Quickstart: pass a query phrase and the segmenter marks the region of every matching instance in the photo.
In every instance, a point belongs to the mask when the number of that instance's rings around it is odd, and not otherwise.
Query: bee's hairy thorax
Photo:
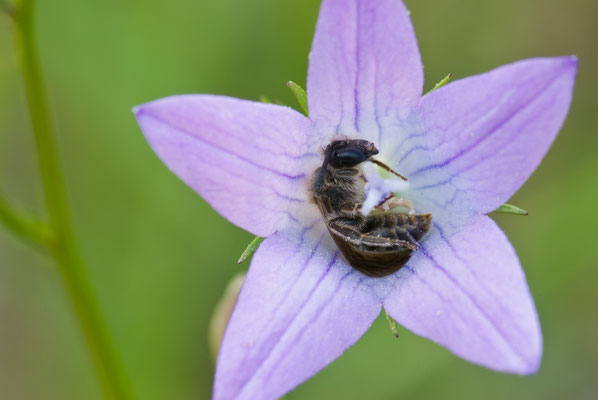
[[[321,208],[325,208],[321,211],[329,213],[356,212],[365,199],[365,187],[366,179],[360,168],[336,169],[330,166],[327,166],[325,173],[321,175],[321,167],[315,171],[314,180],[321,176],[322,180],[318,188],[314,187],[314,202]]]

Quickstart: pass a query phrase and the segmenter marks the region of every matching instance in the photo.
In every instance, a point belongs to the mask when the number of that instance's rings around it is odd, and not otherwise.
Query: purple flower
[[[267,237],[255,254],[220,349],[214,388],[214,399],[272,399],[283,395],[332,362],[363,335],[383,308],[403,326],[442,345],[464,359],[503,372],[529,374],[538,370],[542,351],[542,341],[538,318],[519,261],[503,232],[486,215],[510,198],[537,167],[564,121],[571,99],[577,62],[575,57],[541,58],[516,62],[477,76],[456,81],[422,97],[423,70],[413,30],[404,5],[398,0],[323,0],[310,58],[307,87],[310,119],[286,107],[208,95],[175,96],[145,104],[135,110],[138,121],[151,146],[168,167],[230,221],[256,235]],[[332,240],[310,195],[309,184],[313,172],[322,162],[321,148],[337,137],[361,138],[373,142],[381,152],[377,157],[410,179],[399,195],[412,202],[417,212],[432,214],[433,226],[403,269],[384,278],[367,277],[348,265]],[[367,196],[383,196],[393,185],[382,179],[371,179]]]

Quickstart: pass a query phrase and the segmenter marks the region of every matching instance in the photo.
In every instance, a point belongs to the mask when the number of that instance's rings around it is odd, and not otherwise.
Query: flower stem
[[[0,222],[4,224],[13,234],[25,242],[39,250],[45,249],[52,240],[52,233],[50,228],[45,224],[40,221],[13,208],[4,197],[0,195]]]
[[[34,18],[35,0],[21,0],[15,6],[14,18],[17,43],[34,133],[39,164],[49,218],[49,223],[55,234],[54,239],[48,247],[53,258],[58,266],[65,288],[92,357],[96,371],[106,398],[111,399],[127,399],[132,397],[128,382],[108,334],[106,326],[102,318],[83,265],[77,250],[72,232],[66,198],[65,186],[58,158],[54,132],[49,121],[35,41]]]

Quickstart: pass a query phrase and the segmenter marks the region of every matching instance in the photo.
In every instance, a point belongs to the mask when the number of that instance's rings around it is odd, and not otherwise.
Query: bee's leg
[[[377,208],[381,208],[385,211],[387,211],[389,209],[384,207],[385,203],[390,200],[396,197],[395,196],[392,192],[391,194],[390,194],[378,204],[374,207]]]
[[[409,214],[415,214],[415,210],[413,204],[410,200],[402,198],[398,198],[396,201],[395,206],[405,207],[405,208],[409,209]]]
[[[393,208],[398,207],[403,207],[409,209],[409,214],[416,214],[414,209],[413,204],[410,200],[402,198],[397,198],[392,192],[391,194],[375,207],[384,210],[382,211],[387,211]]]

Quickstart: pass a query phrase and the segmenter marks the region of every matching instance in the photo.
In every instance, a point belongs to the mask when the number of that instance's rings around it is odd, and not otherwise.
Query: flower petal
[[[356,135],[379,144],[381,132],[381,119],[394,118],[402,109],[418,104],[422,92],[423,70],[415,35],[406,8],[400,0],[323,0],[310,56],[307,86],[310,116],[318,125],[326,126],[328,136],[335,134]]]
[[[542,350],[542,339],[536,311],[517,257],[504,234],[491,219],[485,216],[477,216],[447,240],[438,229],[400,272],[406,270],[394,289],[384,301],[384,307],[391,316],[407,328],[444,346],[464,359],[504,372],[527,374],[536,372],[539,367]]]
[[[307,175],[305,159],[311,156],[305,153],[310,122],[300,114],[288,108],[224,97],[203,95],[186,95],[166,98],[142,105],[135,110],[138,121],[150,145],[168,167],[221,214],[232,222],[256,235],[266,236],[274,232],[284,224],[291,204],[304,203],[308,197],[303,185]]]
[[[412,189],[427,192],[421,196],[435,199],[445,205],[457,205],[470,207],[476,213],[486,213],[492,211],[509,199],[520,187],[537,167],[550,146],[563,123],[570,105],[577,66],[576,57],[562,57],[521,61],[498,68],[488,73],[460,80],[432,92],[422,99],[421,110],[425,136],[418,139],[423,142],[419,146],[414,142],[404,144],[413,149],[408,156],[422,161],[410,171],[402,170],[413,182],[417,181],[420,186]]]
[[[381,309],[381,300],[359,284],[363,276],[343,262],[340,257],[318,241],[308,239],[306,235],[298,242],[290,241],[277,233],[265,240],[256,253],[225,335],[218,359],[214,390],[214,399],[277,399],[316,373],[339,356],[350,346],[357,341],[375,320]]]

